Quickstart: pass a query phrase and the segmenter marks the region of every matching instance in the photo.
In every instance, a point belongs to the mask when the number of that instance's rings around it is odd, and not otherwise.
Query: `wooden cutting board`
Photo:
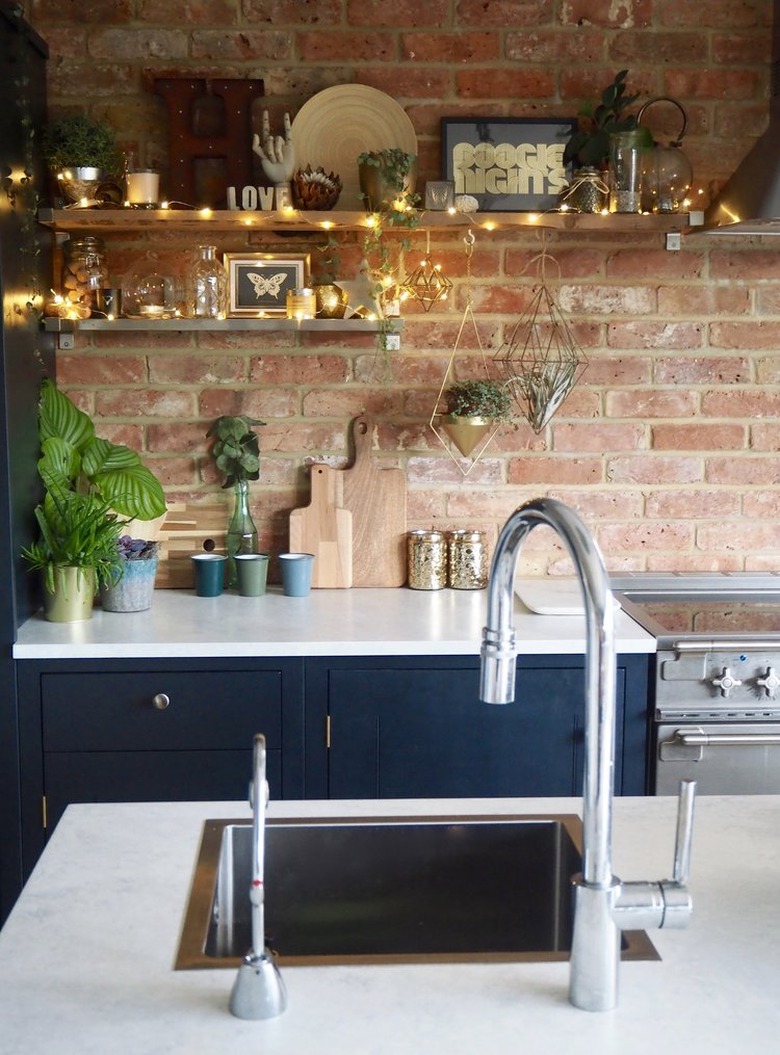
[[[406,505],[407,485],[405,472],[398,468],[377,469],[371,454],[372,442],[375,428],[373,420],[363,414],[352,422],[352,432],[355,449],[355,461],[352,467],[339,471],[343,478],[343,505],[352,513],[353,573],[353,585],[365,587],[396,587],[404,585],[407,573],[406,552]]]
[[[312,576],[312,587],[329,588],[349,588],[353,583],[352,560],[352,513],[342,507],[342,472],[323,464],[316,463],[311,466],[311,501],[309,506],[293,510],[290,514],[289,529],[291,552],[312,552],[315,558]]]

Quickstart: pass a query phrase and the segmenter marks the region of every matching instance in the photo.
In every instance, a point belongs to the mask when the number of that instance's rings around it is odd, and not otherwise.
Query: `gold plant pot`
[[[476,447],[494,427],[494,421],[490,418],[447,415],[441,419],[441,427],[464,457],[468,457]]]
[[[91,619],[95,589],[94,569],[60,565],[53,567],[54,577],[54,591],[43,588],[44,614],[47,621],[60,622],[76,622]]]
[[[344,317],[348,301],[348,293],[336,284],[321,284],[314,286],[316,305],[316,317],[327,319],[340,319]]]
[[[74,167],[61,170],[57,175],[58,184],[66,198],[72,203],[77,203],[83,200],[94,201],[98,189],[105,179],[104,173],[101,169],[93,167]]]

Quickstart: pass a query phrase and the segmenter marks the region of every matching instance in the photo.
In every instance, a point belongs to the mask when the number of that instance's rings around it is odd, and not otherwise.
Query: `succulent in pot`
[[[118,540],[117,545],[121,560],[121,565],[114,579],[102,585],[100,591],[101,604],[104,610],[114,612],[134,612],[147,610],[151,607],[159,555],[159,542],[155,540],[138,539],[128,535],[122,535]]]
[[[489,379],[457,381],[443,391],[444,411],[441,420],[442,427],[463,456],[468,457],[480,441],[500,423],[509,420],[512,402],[510,394],[503,383]]]
[[[45,617],[54,621],[68,621],[58,605],[59,587],[67,577],[67,593],[77,587],[89,594],[76,618],[89,618],[95,588],[116,580],[123,567],[118,541],[129,519],[152,521],[165,515],[165,496],[160,482],[141,462],[140,456],[130,449],[97,437],[92,419],[75,405],[49,378],[41,386],[38,427],[42,455],[36,467],[44,488],[43,500],[33,510],[40,537],[21,551],[30,568],[42,572]]]

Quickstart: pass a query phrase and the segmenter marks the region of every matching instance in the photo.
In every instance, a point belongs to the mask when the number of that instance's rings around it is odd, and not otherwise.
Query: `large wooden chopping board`
[[[291,511],[289,524],[290,548],[291,552],[309,552],[315,555],[311,586],[323,588],[349,588],[353,583],[352,564],[352,513],[341,507],[342,473],[324,464],[316,463],[311,466],[311,501],[309,506]]]
[[[399,468],[378,469],[371,456],[374,423],[368,416],[363,415],[353,420],[352,431],[355,448],[355,462],[352,467],[340,471],[343,478],[343,505],[352,513],[353,559],[353,585],[364,587],[396,587],[404,585],[407,573],[406,558],[406,474]]]

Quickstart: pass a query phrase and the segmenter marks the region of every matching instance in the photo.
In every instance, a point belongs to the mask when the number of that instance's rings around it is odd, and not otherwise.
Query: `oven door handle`
[[[700,729],[693,731],[676,730],[675,738],[679,744],[689,747],[746,746],[780,745],[780,734],[768,733],[707,733]]]

